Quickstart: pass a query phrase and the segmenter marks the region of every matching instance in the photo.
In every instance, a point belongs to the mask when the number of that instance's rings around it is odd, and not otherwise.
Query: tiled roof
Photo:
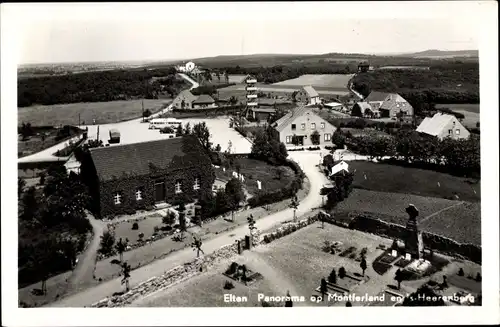
[[[373,112],[379,111],[377,109],[373,109],[371,105],[369,103],[365,102],[357,102],[357,104],[360,108],[363,114],[367,108],[368,109]]]
[[[366,102],[379,101],[385,101],[385,99],[391,94],[389,93],[375,91],[372,91],[364,101]]]
[[[196,96],[192,94],[189,90],[183,90],[179,95],[179,96],[183,96],[186,100],[185,101],[189,102],[189,103],[194,101],[198,98]]]
[[[276,109],[272,108],[255,108],[251,109],[253,112],[268,113],[275,113],[276,111]]]
[[[303,89],[305,90],[309,97],[318,97],[319,95],[317,91],[311,86],[304,86]]]
[[[201,94],[197,99],[193,101],[193,104],[205,104],[210,103],[210,104],[215,102],[215,100],[209,95],[205,94]]]
[[[416,131],[434,136],[439,135],[445,127],[454,117],[454,116],[448,114],[436,113],[432,118],[426,117],[417,128]]]
[[[287,113],[287,114],[275,122],[273,126],[279,133],[283,130],[296,118],[303,115],[303,114],[309,110],[309,109],[304,106],[300,106],[296,108]]]
[[[204,162],[210,164],[210,159],[195,136],[185,136],[183,137],[139,143],[96,148],[90,150],[91,156],[99,178],[104,181],[122,177],[124,175],[133,175],[138,176],[150,174],[150,163],[160,169],[169,169],[188,168],[199,165]]]

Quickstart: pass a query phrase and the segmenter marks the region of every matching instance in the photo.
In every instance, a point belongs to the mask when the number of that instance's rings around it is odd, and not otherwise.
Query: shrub
[[[460,268],[458,272],[459,277],[460,276],[464,276],[465,275],[464,272],[463,268]]]
[[[346,271],[344,267],[341,267],[338,272],[338,277],[342,279],[343,278],[346,276]]]
[[[328,278],[328,281],[331,283],[336,284],[337,278],[336,272],[334,268],[333,268]]]
[[[231,275],[235,273],[238,269],[239,265],[235,262],[232,262],[228,269],[227,268],[226,274]]]
[[[120,260],[116,259],[112,259],[114,260],[111,260],[111,264],[120,264],[121,263]]]
[[[478,272],[476,275],[475,279],[476,281],[481,282],[482,281],[482,277],[480,273]]]
[[[139,226],[137,222],[134,222],[132,225],[132,230],[138,230],[139,228]]]
[[[158,233],[160,229],[158,226],[154,226],[153,231],[155,232],[153,233]]]
[[[229,290],[234,288],[234,287],[233,283],[229,281],[225,281],[224,285],[224,289]]]

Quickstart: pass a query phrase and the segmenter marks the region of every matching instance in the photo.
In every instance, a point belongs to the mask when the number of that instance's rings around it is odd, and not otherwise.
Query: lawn
[[[436,234],[447,235],[458,242],[465,243],[470,243],[481,246],[481,206],[479,202],[475,203],[465,203],[451,208],[432,217],[420,224],[420,229],[431,231]]]
[[[472,243],[480,246],[481,234],[481,219],[480,204],[478,203],[455,201],[437,198],[398,193],[377,192],[359,189],[354,189],[347,199],[340,203],[337,207],[336,211],[340,214],[346,212],[364,214],[370,217],[380,219],[387,222],[405,225],[408,220],[408,216],[404,209],[410,204],[415,205],[419,211],[418,221],[422,221],[418,224],[421,230],[451,238],[459,242]],[[435,213],[437,215],[430,216]]]
[[[273,85],[278,85],[293,86],[297,85],[301,86],[308,85],[323,87],[341,88],[345,88],[347,91],[347,87],[349,80],[355,75],[353,74],[307,74],[301,76],[297,78],[291,79],[276,83]]]
[[[244,176],[245,180],[244,183],[247,190],[250,194],[255,194],[259,191],[257,185],[257,181],[261,181],[262,190],[269,192],[275,191],[283,188],[292,182],[295,175],[294,171],[290,168],[286,166],[274,166],[267,163],[268,162],[252,159],[245,158],[235,159],[233,167],[227,169],[224,173],[221,168],[216,170],[216,177],[222,180],[229,180],[232,176],[232,172],[237,170],[234,165],[239,164],[241,168],[240,173]],[[282,169],[283,175],[278,179],[278,171]]]
[[[83,131],[76,128],[68,130],[68,134],[64,137],[64,135],[57,135],[61,130],[56,128],[48,129],[43,128],[45,130],[34,131],[34,135],[25,140],[18,139],[18,156],[19,158],[30,155],[36,153],[60,143],[66,142],[74,137],[83,133]]]
[[[480,193],[481,188],[480,181],[475,184],[471,184],[468,182],[475,182],[470,179],[458,177],[443,173],[427,170],[363,161],[349,161],[350,171],[356,170],[353,185],[354,188],[376,191],[399,193],[406,193],[423,196],[435,197],[449,199],[455,199],[455,194],[459,196],[459,200],[478,202],[481,200]]]
[[[158,214],[153,215],[149,216],[142,220],[136,220],[126,221],[118,223],[115,227],[115,235],[116,239],[123,238],[124,240],[128,238],[129,240],[129,245],[132,245],[138,242],[139,238],[139,234],[144,233],[143,239],[148,239],[153,236],[154,231],[154,227],[158,226],[159,229],[163,226],[162,221],[162,217]],[[134,222],[138,222],[139,230],[132,230],[132,226]]]
[[[466,111],[479,114],[480,110],[480,104],[438,104],[437,103],[436,108],[448,108],[454,111]]]
[[[23,122],[30,122],[33,126],[38,125],[48,125],[52,126],[63,125],[78,125],[79,119],[79,115],[81,124],[92,125],[94,118],[98,124],[114,123],[140,117],[142,113],[142,101],[144,101],[144,108],[156,112],[165,107],[172,100],[164,99],[146,99],[144,100],[130,100],[103,102],[64,104],[43,106],[41,105],[18,108],[18,121],[20,125]]]
[[[267,245],[257,247],[250,251],[244,251],[241,256],[236,256],[218,266],[216,270],[209,271],[166,290],[136,302],[133,306],[162,307],[173,307],[184,306],[195,307],[244,306],[248,307],[260,306],[256,298],[257,293],[274,296],[285,295],[288,290],[292,296],[304,296],[307,301],[293,306],[325,306],[325,302],[317,304],[308,301],[312,295],[319,295],[315,290],[319,285],[321,278],[327,278],[333,268],[345,267],[348,274],[361,273],[358,262],[326,253],[321,250],[324,240],[347,242],[352,242],[362,247],[366,246],[374,252],[368,252],[367,259],[370,263],[381,251],[375,251],[375,247],[382,242],[390,246],[390,240],[383,239],[377,236],[349,230],[326,224],[324,229],[320,228],[320,224],[313,224]],[[251,270],[262,274],[263,279],[250,286],[246,286],[233,281],[234,288],[229,291],[223,289],[224,282],[230,279],[222,275],[231,261],[246,265]],[[223,298],[224,293],[234,294],[238,296],[248,296],[249,302],[245,303],[224,303]],[[385,284],[377,284],[372,286],[377,289],[374,295],[381,291]],[[355,293],[356,286],[352,289]]]

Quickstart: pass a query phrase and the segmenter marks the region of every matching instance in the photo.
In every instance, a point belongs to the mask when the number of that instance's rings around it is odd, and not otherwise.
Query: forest
[[[442,63],[432,65],[429,70],[377,70],[370,72],[357,74],[353,79],[353,88],[366,97],[372,91],[396,92],[408,101],[416,109],[416,113],[433,104],[442,104],[479,103],[479,63],[454,61],[454,62],[443,61]]]
[[[174,67],[165,67],[167,68],[149,70],[145,69],[102,71],[53,76],[35,77],[18,80],[18,107],[27,107],[35,104],[46,105],[86,102],[95,102],[132,99],[137,98],[157,98],[160,91],[176,95],[187,83],[182,79],[176,78]]]

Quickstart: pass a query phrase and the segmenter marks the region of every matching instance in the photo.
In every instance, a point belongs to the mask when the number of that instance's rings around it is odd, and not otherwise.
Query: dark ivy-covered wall
[[[186,203],[191,202],[198,197],[204,192],[211,192],[213,184],[215,180],[215,173],[210,161],[206,162],[200,162],[199,165],[182,168],[161,170],[151,167],[150,174],[141,176],[125,176],[107,181],[100,181],[99,186],[99,191],[100,213],[101,218],[107,217],[111,217],[122,214],[132,214],[139,210],[147,210],[152,209],[155,203],[155,183],[164,182],[166,195],[165,202],[175,205],[182,201]],[[121,204],[114,204],[114,195],[117,191],[121,193]],[[181,182],[182,193],[175,195],[175,183]],[[141,189],[142,193],[142,200],[136,200],[136,193],[137,189]],[[199,190],[194,190],[193,186],[196,178],[198,178],[200,186]]]

